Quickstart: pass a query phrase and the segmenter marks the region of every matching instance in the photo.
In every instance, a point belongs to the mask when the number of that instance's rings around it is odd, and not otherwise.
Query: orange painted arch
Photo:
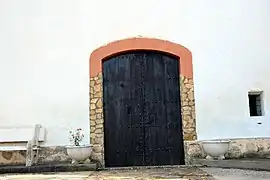
[[[171,54],[176,56],[179,57],[180,62],[179,64],[179,68],[180,74],[186,77],[191,78],[193,77],[192,58],[192,54],[188,49],[181,45],[167,41],[162,40],[158,39],[146,38],[131,38],[129,39],[125,39],[113,42],[94,50],[90,56],[89,65],[91,66],[89,67],[90,73],[90,77],[94,77],[95,76],[100,72],[102,71],[102,60],[109,56],[112,56],[119,53],[128,51],[137,50],[152,50],[159,51]]]

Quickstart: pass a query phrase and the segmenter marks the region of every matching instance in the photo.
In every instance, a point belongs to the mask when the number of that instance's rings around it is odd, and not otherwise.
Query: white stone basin
[[[87,145],[89,146],[69,146],[65,147],[67,148],[67,153],[72,160],[73,160],[72,163],[79,162],[79,163],[84,161],[88,159],[91,155],[92,151],[92,145]]]
[[[212,140],[208,141],[202,141],[202,147],[204,151],[207,155],[206,159],[221,159],[219,160],[225,159],[225,157],[224,155],[228,152],[229,148],[229,145],[230,141],[222,140]]]

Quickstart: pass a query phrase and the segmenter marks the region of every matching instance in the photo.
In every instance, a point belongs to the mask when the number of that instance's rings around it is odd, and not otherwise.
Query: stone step
[[[199,159],[193,159],[192,162],[193,166],[194,165],[210,167],[220,168],[237,169],[255,170],[260,171],[270,171],[270,159],[233,159],[217,160]]]
[[[1,165],[0,168],[0,174],[19,173],[34,173],[53,172],[67,172],[86,171],[96,171],[97,169],[97,164],[93,164],[95,163],[91,164],[56,164],[52,165],[52,164],[39,165],[35,165],[28,167],[27,167],[23,165]]]

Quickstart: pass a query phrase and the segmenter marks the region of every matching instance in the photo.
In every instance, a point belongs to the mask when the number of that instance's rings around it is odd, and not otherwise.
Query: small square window
[[[263,95],[262,97],[262,92],[250,92],[248,93],[249,103],[249,108],[250,116],[263,116],[263,102],[262,104],[263,100],[262,99]]]

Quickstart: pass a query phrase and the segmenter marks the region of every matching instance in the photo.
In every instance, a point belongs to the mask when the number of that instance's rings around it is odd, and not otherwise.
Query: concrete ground
[[[98,180],[96,179],[105,180],[155,180],[162,179],[185,180],[215,180],[202,170],[198,168],[194,167],[186,167],[184,168],[166,168],[144,169],[146,168],[140,169],[113,170],[95,171],[82,172],[64,173],[59,173],[51,174],[53,173],[41,174],[31,174],[1,175],[0,180],[54,180],[52,179],[61,180],[65,179],[68,180]]]
[[[245,170],[235,169],[231,169],[213,168],[202,168],[204,171],[210,174],[215,178],[218,180],[270,180],[270,172],[262,171]]]
[[[207,168],[201,168],[205,171],[210,174],[214,177],[219,180],[270,180],[270,159],[238,159],[216,160],[194,159],[194,164],[203,165],[209,167]],[[256,170],[261,170],[259,171],[254,171]]]
[[[235,169],[209,168],[202,168],[191,167],[187,168],[167,168],[145,169],[108,170],[102,171],[73,172],[59,173],[54,173],[32,174],[6,174],[0,175],[0,180],[65,180],[103,180],[159,180],[163,179],[180,180],[270,180],[270,172],[262,171],[245,170]]]
[[[215,160],[197,159],[193,159],[193,165],[205,166],[209,167],[218,168],[227,168],[251,170],[257,170],[270,171],[270,159],[233,159],[219,160]]]

